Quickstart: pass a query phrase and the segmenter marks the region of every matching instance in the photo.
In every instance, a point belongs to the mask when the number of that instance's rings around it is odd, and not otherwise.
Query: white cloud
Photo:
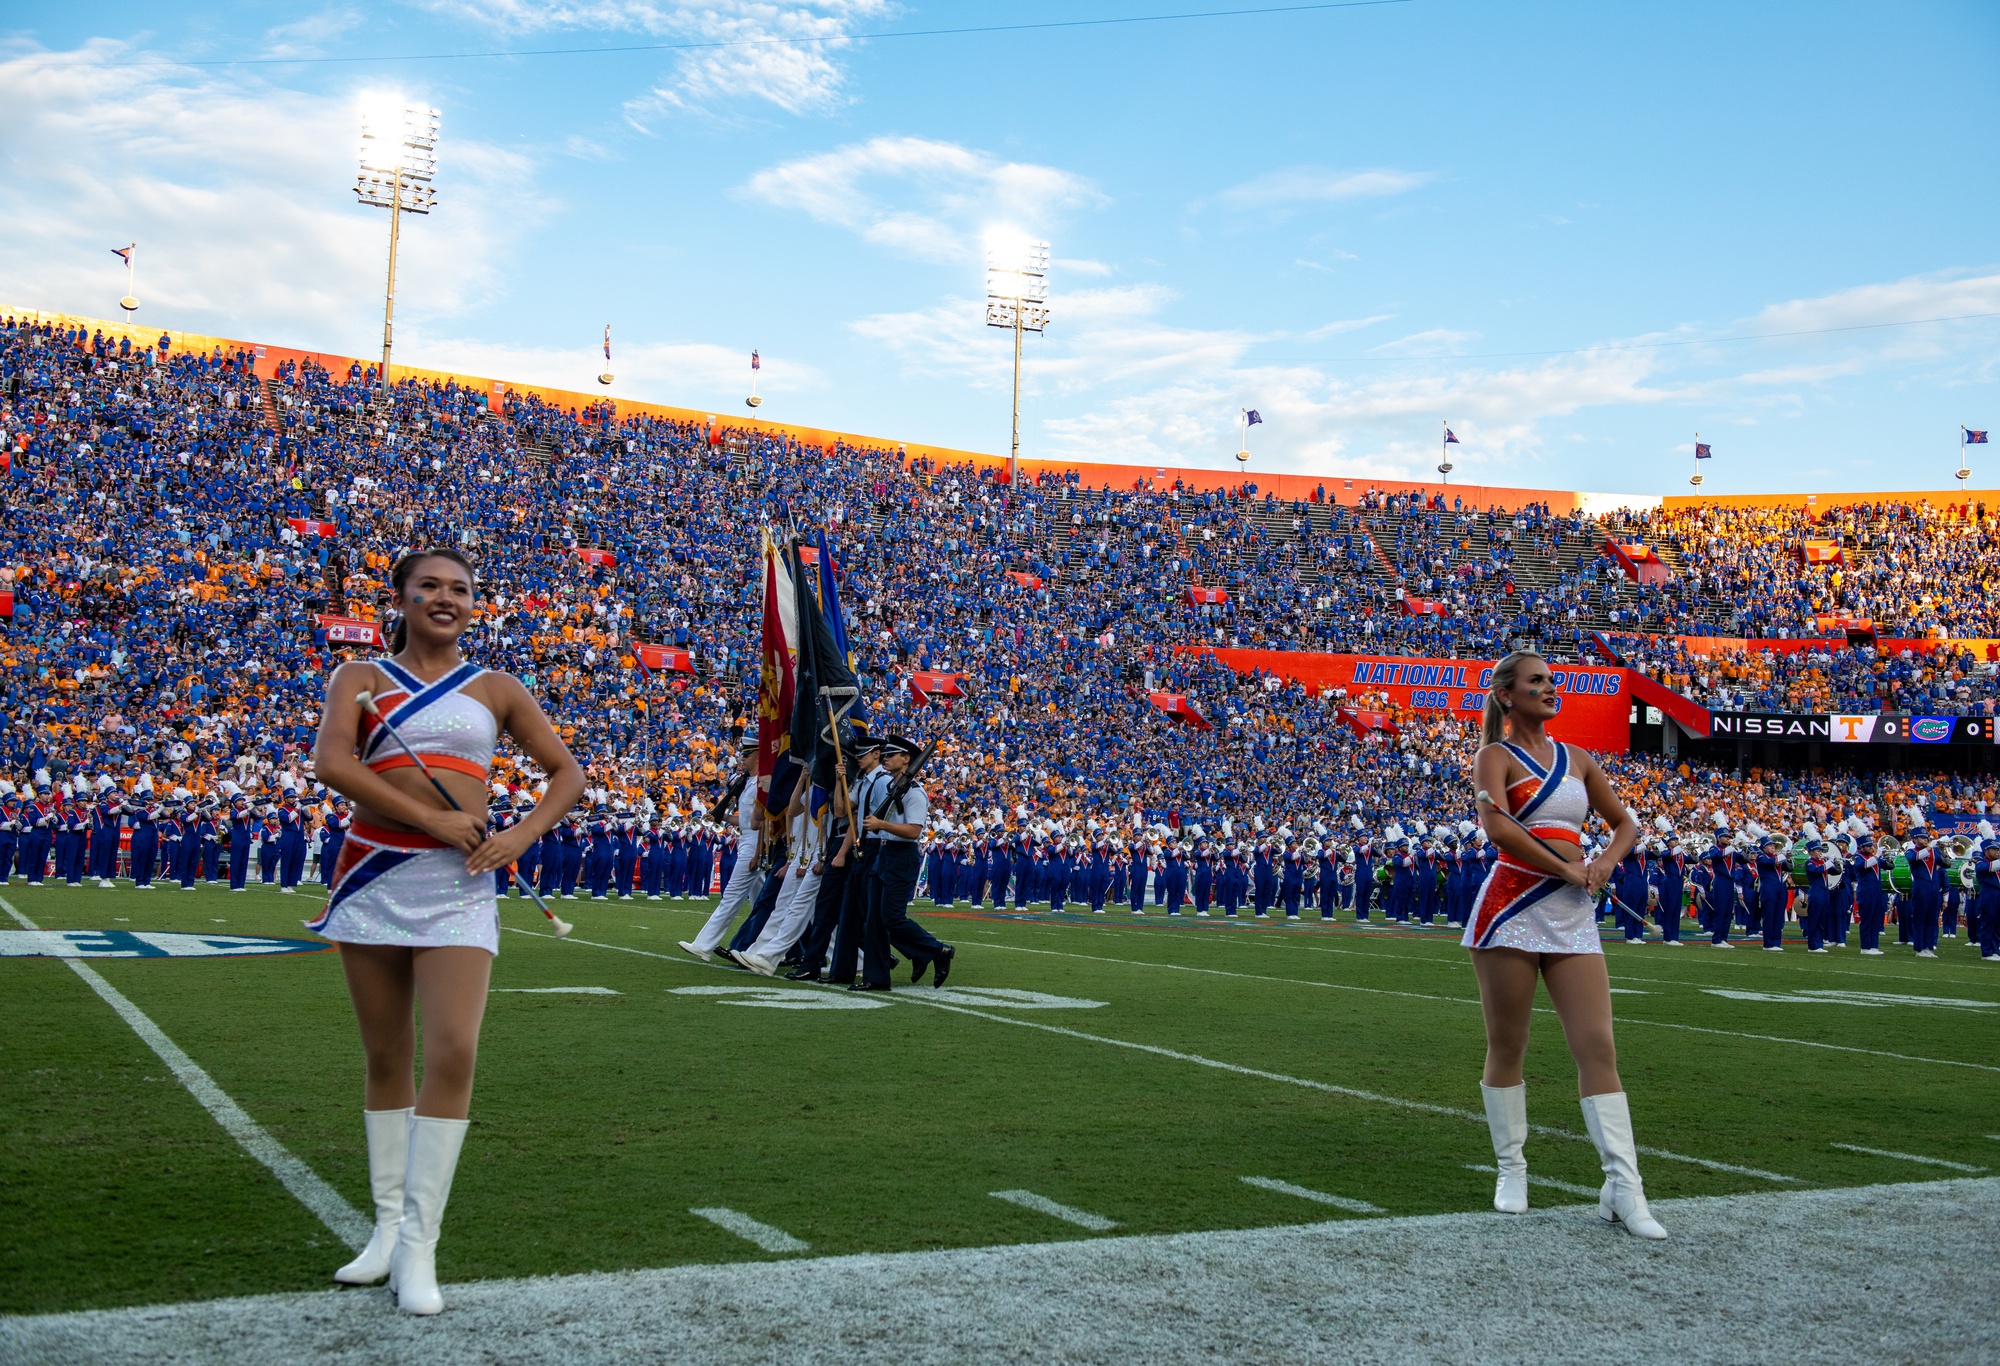
[[[1778,332],[1866,326],[2000,311],[2000,274],[1978,274],[1968,271],[1950,271],[1855,287],[1814,298],[1795,300],[1769,306],[1740,325],[1745,332]]]
[[[1222,191],[1206,202],[1234,212],[1294,209],[1303,206],[1391,196],[1405,193],[1436,179],[1432,173],[1387,169],[1337,171],[1321,167],[1301,166],[1275,170]]]
[[[126,280],[107,247],[138,241],[140,321],[278,341],[299,340],[366,353],[378,331],[387,231],[383,213],[358,206],[353,197],[359,104],[354,95],[311,95],[164,65],[106,65],[144,55],[103,40],[66,53],[25,52],[0,61],[0,150],[10,169],[0,180],[0,273],[15,304],[110,316]],[[452,137],[448,113],[440,146],[439,209],[431,219],[406,219],[401,245],[399,320],[450,316],[498,295],[515,246],[546,208],[526,184],[531,168],[519,154]]]
[[[629,343],[621,340],[614,327],[612,368],[615,384],[601,391],[612,397],[660,402],[682,407],[709,407],[720,413],[742,410],[750,381],[749,350],[706,343]],[[454,338],[425,331],[414,332],[398,350],[412,365],[501,378],[520,385],[539,385],[585,392],[600,392],[597,377],[605,369],[602,352],[589,343],[565,350]],[[768,401],[760,416],[780,418],[783,401],[799,395],[822,392],[829,388],[826,376],[815,367],[777,355],[763,355],[757,390]]]
[[[845,102],[846,70],[834,57],[852,46],[854,26],[863,21],[883,19],[897,12],[892,0],[814,0],[786,5],[768,0],[706,0],[705,4],[664,0],[431,0],[429,8],[515,34],[576,30],[634,33],[710,45],[674,55],[674,76],[626,105],[627,118],[642,128],[664,113],[711,110],[747,100],[762,100],[794,115],[823,112]]]
[[[878,246],[935,261],[977,259],[982,239],[998,228],[1029,236],[1044,235],[1066,210],[1104,202],[1086,180],[1056,168],[1025,162],[1007,162],[954,143],[911,137],[882,137],[790,161],[754,174],[737,193],[804,213],[820,222],[846,228]]]
[[[1379,323],[1392,320],[1395,315],[1387,314],[1378,314],[1362,318],[1337,320],[1299,334],[1296,339],[1304,341],[1318,341],[1349,332],[1365,329]]]
[[[1442,357],[1466,343],[1477,340],[1479,333],[1445,328],[1436,328],[1418,332],[1372,348],[1370,354],[1386,356]]]
[[[1056,293],[1049,334],[1031,341],[1023,363],[1028,412],[1023,452],[1040,459],[1231,468],[1238,408],[1257,407],[1266,420],[1254,433],[1252,469],[1416,479],[1430,478],[1437,459],[1437,421],[1447,416],[1463,442],[1458,476],[1471,481],[1537,486],[1564,481],[1545,449],[1564,434],[1549,427],[1587,410],[1699,406],[1717,427],[1802,412],[1817,387],[1908,364],[1912,353],[1902,329],[1838,337],[1841,355],[1773,363],[1772,346],[1649,348],[1631,343],[1660,340],[1660,333],[1577,353],[1504,364],[1434,356],[1355,376],[1337,363],[1257,363],[1255,346],[1297,336],[1175,327],[1162,319],[1175,297],[1159,285]],[[978,301],[962,298],[929,309],[862,319],[853,330],[898,357],[907,372],[956,378],[978,390],[1003,393],[1010,381],[1011,349],[1003,333],[985,331]],[[1894,305],[1904,318],[1976,311],[1989,277],[1964,276],[1866,287],[1774,307],[1758,316],[1880,317]],[[1373,354],[1421,355],[1477,340],[1477,333],[1438,327],[1402,338]],[[1330,323],[1306,336],[1329,336],[1388,320],[1379,315]]]

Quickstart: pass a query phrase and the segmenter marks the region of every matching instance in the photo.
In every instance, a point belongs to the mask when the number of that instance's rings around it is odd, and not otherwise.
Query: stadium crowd
[[[325,675],[353,648],[328,639],[322,616],[376,619],[398,554],[451,543],[478,563],[485,607],[466,645],[479,661],[517,672],[555,718],[594,789],[562,838],[587,847],[592,821],[634,838],[701,842],[711,863],[727,838],[707,817],[755,709],[761,529],[828,530],[857,656],[878,717],[946,740],[931,786],[947,834],[1225,831],[1278,840],[1456,829],[1472,815],[1461,778],[1472,740],[1457,720],[1228,668],[1185,647],[1228,646],[1491,658],[1525,637],[1561,661],[1609,653],[1701,702],[1748,709],[1992,711],[1993,669],[1963,653],[1829,649],[1691,654],[1670,633],[1807,634],[1815,615],[1833,611],[1938,633],[1991,633],[1992,516],[1903,507],[1769,515],[1714,509],[1594,520],[1546,508],[1473,509],[1436,492],[1283,502],[1255,489],[1086,488],[1074,474],[1006,485],[987,467],[939,465],[878,446],[820,449],[752,430],[555,407],[533,396],[407,380],[382,391],[372,368],[285,362],[266,386],[247,352],[204,355],[12,317],[0,321],[0,448],[8,457],[0,551],[13,611],[1,634],[0,761],[12,807],[69,792],[81,809],[117,793],[160,818],[219,820],[239,799],[285,849],[338,836],[338,812],[316,795],[307,766]],[[1621,755],[1611,765],[1641,811],[1696,840],[1716,823],[1881,819],[1886,795],[1840,775],[1735,775]],[[1606,533],[1672,547],[1683,567],[1668,584],[1642,589],[1602,550]],[[1895,810],[1986,809],[1990,791],[1905,779]],[[965,695],[949,708],[910,689],[917,671],[958,674]],[[515,756],[498,769],[498,801],[531,798],[538,775]],[[1792,548],[1832,535],[1853,562],[1807,565]],[[1147,700],[1155,690],[1187,696],[1198,719],[1179,725]],[[1361,729],[1337,719],[1344,707],[1383,712],[1391,726]],[[639,641],[687,654],[649,668]]]

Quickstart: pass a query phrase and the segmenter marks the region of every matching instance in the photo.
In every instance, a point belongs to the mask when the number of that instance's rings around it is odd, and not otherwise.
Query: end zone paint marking
[[[713,1223],[729,1232],[754,1244],[767,1252],[778,1253],[796,1253],[810,1250],[809,1244],[781,1230],[734,1210],[723,1207],[690,1208],[689,1213]]]
[[[1601,1189],[1585,1186],[1545,1177],[1529,1174],[1526,1178],[1528,1184],[1550,1188],[1593,1200],[1601,1198]],[[1492,1165],[1464,1164],[1465,1169],[1493,1175],[1497,1175],[1498,1168]]]
[[[1119,1226],[1115,1221],[1062,1204],[1027,1190],[991,1191],[992,1197],[1035,1211],[1092,1231],[1106,1232]]]
[[[1239,1179],[1247,1185],[1327,1205],[1357,1214],[1385,1214],[1384,1209],[1364,1201],[1317,1191],[1273,1178],[1246,1175]]]
[[[88,965],[73,958],[61,961],[91,987],[163,1061],[195,1099],[250,1156],[269,1169],[285,1188],[348,1247],[357,1251],[367,1245],[374,1226],[310,1168],[261,1127],[135,1005]],[[2,897],[0,906],[27,930],[39,928]]]
[[[1949,1169],[1972,1174],[1984,1173],[1988,1168],[1938,1158],[1879,1149],[1844,1143],[1831,1143],[1831,1147],[1853,1152]]]

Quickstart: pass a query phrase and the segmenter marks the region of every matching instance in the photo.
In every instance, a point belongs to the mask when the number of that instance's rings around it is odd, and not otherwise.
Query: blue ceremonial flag
[[[1257,410],[1245,410],[1245,427],[1262,424],[1262,418]]]
[[[760,370],[760,358],[758,350],[753,349],[750,367],[754,372]]]
[[[132,253],[136,245],[134,244],[122,249],[118,248],[110,249],[113,254],[119,257],[125,264],[130,265]]]
[[[1710,445],[1706,443],[1696,443],[1695,448],[1695,458],[1699,460],[1712,458],[1712,453]]]
[[[1461,444],[1458,439],[1447,425],[1444,432],[1444,436],[1443,440],[1444,444]]]
[[[834,651],[851,674],[854,667],[854,657],[840,605],[834,558],[825,530],[815,532],[814,543],[817,554],[817,569],[820,579],[820,604],[832,638]],[[847,715],[858,724],[868,725],[870,713],[864,697],[858,692]]]
[[[1988,444],[1988,431],[1963,428],[1965,444]]]
[[[610,326],[607,324],[604,331],[603,348],[604,357],[607,362],[611,359],[610,338]]]

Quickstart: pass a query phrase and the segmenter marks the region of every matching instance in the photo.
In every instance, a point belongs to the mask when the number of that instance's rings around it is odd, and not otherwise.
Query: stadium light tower
[[[359,169],[354,188],[360,203],[389,209],[390,225],[381,380],[382,403],[388,403],[400,214],[406,212],[427,215],[435,205],[434,176],[439,115],[437,110],[393,100],[364,105]]]
[[[987,270],[987,325],[1013,330],[1014,338],[1012,434],[1008,470],[1010,486],[1018,479],[1022,337],[1025,332],[1043,333],[1049,318],[1047,283],[1049,245],[1045,242],[1031,242],[1003,248],[989,248]]]

